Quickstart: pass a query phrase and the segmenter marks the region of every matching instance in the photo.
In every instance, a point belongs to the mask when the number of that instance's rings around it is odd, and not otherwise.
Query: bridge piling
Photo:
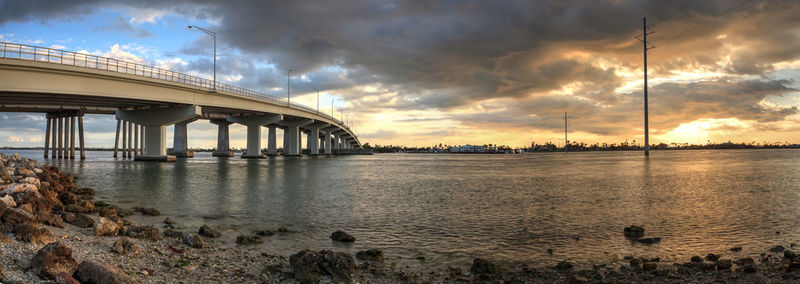
[[[114,146],[114,150],[113,157],[116,158],[118,157],[119,143],[120,133],[121,121],[118,119],[116,119],[116,130]]]
[[[310,124],[314,122],[312,119],[287,119],[279,122],[279,124],[285,126],[287,129],[284,134],[284,139],[288,141],[287,145],[288,149],[284,149],[284,155],[295,156],[301,155],[301,136],[300,127]]]
[[[133,126],[134,130],[133,139],[133,145],[132,149],[133,151],[132,156],[135,160],[135,157],[139,155],[138,150],[139,152],[139,132],[140,128],[139,125],[134,124]]]
[[[307,137],[307,143],[309,150],[309,155],[319,155],[320,142],[320,131],[325,128],[331,125],[327,123],[318,122],[305,127],[310,132]]]
[[[57,130],[58,126],[57,125],[57,118],[53,117],[52,119],[51,117],[52,122],[51,137],[52,138],[51,145],[51,156],[53,159],[57,158],[56,150]]]
[[[132,136],[133,129],[132,129],[134,125],[131,121],[127,121],[127,129],[128,131],[127,136],[128,142],[127,140],[126,157],[129,158],[133,158],[132,151],[132,142],[133,138]]]
[[[78,115],[79,134],[80,154],[80,159],[83,160],[86,158],[85,147],[84,133],[83,122],[83,115],[79,116]]]
[[[122,123],[122,136],[121,151],[122,157],[123,159],[127,158],[127,150],[126,152],[127,144],[127,128],[128,124],[127,122],[123,120]]]
[[[179,157],[191,158],[194,156],[194,152],[188,149],[188,124],[196,120],[196,119],[186,121],[177,123],[174,125],[173,146],[172,150],[168,151],[168,155],[173,155]]]
[[[211,124],[216,124],[218,127],[217,147],[211,156],[218,157],[233,157],[234,153],[229,150],[229,125],[233,123],[226,120],[218,119],[211,120]]]
[[[135,157],[135,161],[147,161],[174,162],[177,157],[166,154],[166,126],[198,118],[201,114],[201,108],[196,105],[187,105],[183,106],[129,110],[116,110],[116,117],[124,121],[128,122],[128,146],[132,147],[132,127],[144,126],[144,153]],[[137,137],[138,141],[142,139]],[[127,150],[131,152],[132,148]]]
[[[70,159],[75,159],[75,128],[76,118],[75,116],[71,116],[69,117],[70,123]]]
[[[267,155],[270,156],[277,156],[276,137],[276,131],[277,125],[271,124],[267,126],[268,130],[268,140]]]
[[[62,146],[63,130],[63,118],[59,116],[58,121],[58,147],[57,154],[59,159],[63,158]]]
[[[44,152],[44,158],[47,159],[48,157],[50,139],[51,125],[52,118],[48,117],[47,118],[45,135]]]
[[[266,156],[261,153],[261,126],[272,124],[283,119],[282,115],[276,114],[263,114],[265,115],[243,116],[237,116],[227,115],[227,121],[245,125],[247,129],[247,147],[246,152],[240,157],[245,158],[266,158]]]

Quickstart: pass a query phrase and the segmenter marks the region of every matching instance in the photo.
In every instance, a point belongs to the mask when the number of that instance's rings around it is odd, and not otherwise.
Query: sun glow
[[[682,124],[666,133],[658,136],[662,141],[696,144],[705,144],[709,141],[716,142],[720,140],[725,140],[725,137],[736,136],[735,134],[751,127],[747,123],[738,119],[734,118],[717,119],[711,118],[705,118]]]

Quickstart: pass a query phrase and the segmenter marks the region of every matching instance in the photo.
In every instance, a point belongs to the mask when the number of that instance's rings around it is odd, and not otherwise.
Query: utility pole
[[[564,125],[565,137],[565,147],[564,151],[565,153],[568,152],[568,146],[567,129],[567,112],[565,112],[564,117],[564,121],[565,127]]]
[[[643,17],[643,33],[634,37],[643,43],[644,69],[643,67],[644,81],[643,91],[644,95],[644,130],[645,148],[644,152],[646,156],[649,156],[649,130],[648,107],[648,95],[647,72],[647,51],[651,49],[655,48],[655,46],[647,42],[647,35],[655,33],[652,31],[648,31],[646,23],[646,17]]]

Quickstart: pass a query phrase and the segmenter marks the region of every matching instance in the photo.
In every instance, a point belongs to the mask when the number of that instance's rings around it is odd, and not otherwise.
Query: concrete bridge
[[[187,124],[200,119],[207,119],[218,126],[218,141],[215,156],[234,156],[229,149],[229,124],[236,123],[247,126],[247,149],[242,158],[262,158],[262,127],[267,129],[267,155],[277,155],[276,128],[284,130],[283,155],[302,155],[302,133],[307,133],[307,149],[311,155],[336,153],[340,149],[351,149],[343,152],[350,153],[362,146],[359,139],[344,122],[314,109],[276,97],[250,90],[172,71],[139,64],[74,52],[12,43],[0,43],[0,112],[38,112],[47,114],[47,127],[45,131],[45,158],[50,153],[53,158],[75,158],[75,134],[77,126],[80,157],[85,158],[82,116],[87,113],[116,115],[117,129],[115,141],[115,158],[120,152],[123,157],[146,161],[174,161],[176,156],[191,156],[187,143]],[[167,125],[175,125],[173,149],[167,154],[166,129]]]

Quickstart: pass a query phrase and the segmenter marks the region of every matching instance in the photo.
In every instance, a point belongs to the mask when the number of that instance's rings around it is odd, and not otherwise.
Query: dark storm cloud
[[[793,92],[788,82],[768,78],[776,63],[800,60],[800,1],[680,1],[610,0],[606,1],[554,0],[528,1],[366,1],[336,0],[320,2],[292,1],[230,1],[226,2],[178,0],[168,1],[82,1],[1,1],[0,22],[50,19],[72,15],[78,17],[100,8],[162,8],[192,19],[214,19],[222,51],[218,65],[221,74],[244,76],[236,84],[281,96],[283,92],[268,89],[285,87],[286,71],[291,68],[308,79],[292,81],[297,93],[312,93],[315,87],[323,91],[338,91],[361,113],[401,110],[433,109],[446,111],[473,106],[487,112],[476,114],[452,114],[447,117],[477,127],[508,124],[551,129],[559,128],[564,110],[583,123],[584,131],[605,135],[626,134],[641,119],[640,94],[618,94],[614,91],[625,83],[616,72],[629,68],[638,73],[642,61],[641,44],[631,37],[641,31],[641,19],[644,15],[656,33],[649,38],[658,47],[650,52],[650,75],[656,77],[699,69],[729,75],[726,79],[685,84],[670,83],[652,86],[652,126],[667,129],[702,117],[735,118],[765,122],[779,121],[797,112],[796,108],[770,109],[758,105],[764,98]],[[207,44],[199,40],[184,47],[181,52],[194,55],[211,54]],[[200,59],[180,68],[184,71],[211,70],[211,60]],[[375,84],[377,91],[361,91],[354,87]],[[747,74],[761,79],[746,81],[733,78]],[[551,92],[568,89],[571,95],[558,95]]]

